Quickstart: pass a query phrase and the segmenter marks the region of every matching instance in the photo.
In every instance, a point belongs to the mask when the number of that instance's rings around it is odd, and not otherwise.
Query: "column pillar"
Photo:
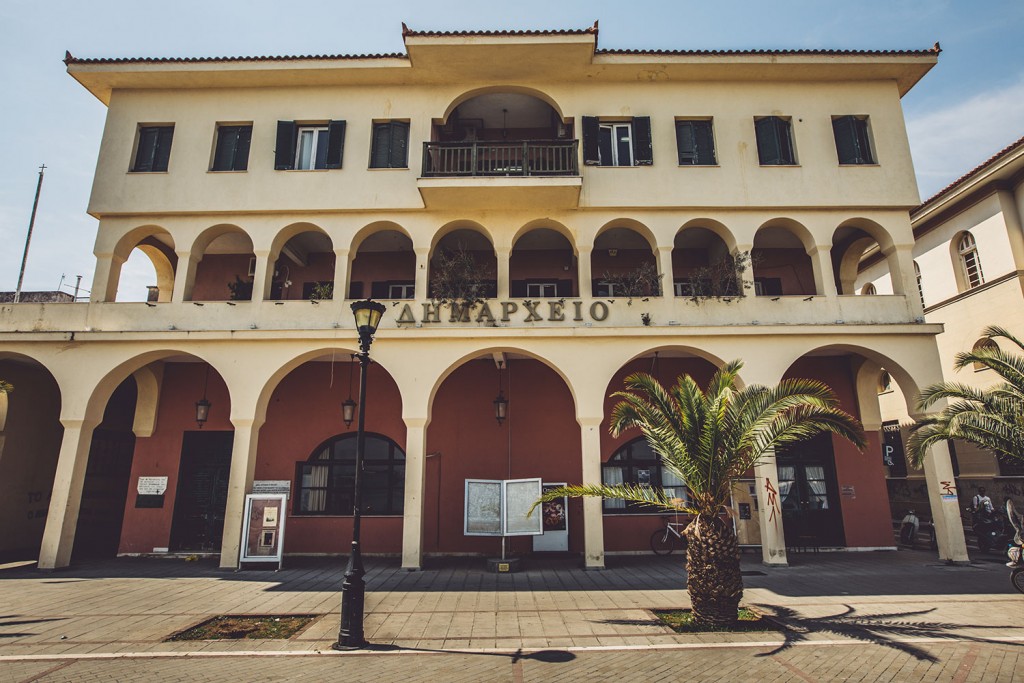
[[[497,259],[497,299],[503,301],[510,299],[510,259],[511,249],[507,247],[495,247],[495,251]]]
[[[672,258],[673,246],[658,246],[659,265],[661,291],[662,296],[670,297],[674,296],[674,271]]]
[[[583,497],[584,545],[584,568],[590,570],[605,569],[602,498]],[[582,482],[585,486],[602,484],[600,436],[602,417],[577,417],[581,430]]]
[[[406,429],[404,510],[402,556],[402,568],[408,571],[419,571],[422,567],[425,473],[426,443],[425,437],[427,422],[427,418],[405,418]]]
[[[118,286],[121,267],[126,259],[114,254],[96,254],[97,260],[90,297],[90,302],[112,302],[116,300],[116,294]]]
[[[333,293],[332,297],[335,302],[342,302],[348,298],[347,283],[348,277],[350,248],[334,248],[335,259],[335,263],[333,279]]]
[[[924,468],[930,506],[937,539],[939,559],[956,564],[968,564],[969,560],[960,513],[960,503],[957,493],[948,444],[943,442],[932,446],[924,462]]]
[[[783,526],[777,467],[774,450],[770,450],[754,468],[759,514],[759,526],[761,535],[762,555],[763,564],[770,566],[788,566],[785,538]]]
[[[255,304],[260,303],[265,300],[269,292],[269,288],[273,275],[273,264],[270,260],[271,252],[265,250],[253,251],[256,259],[255,275],[254,273],[251,302]]]
[[[197,270],[197,266],[202,257],[201,255],[194,256],[191,250],[176,251],[178,259],[173,289],[172,302],[180,303],[191,299]]]
[[[915,317],[923,316],[923,306],[918,295],[918,291],[913,266],[913,245],[900,245],[883,252],[887,259],[894,294],[904,296]]]
[[[816,245],[806,252],[811,257],[816,294],[834,298],[838,296],[831,256],[831,245]]]
[[[1016,269],[1024,271],[1024,229],[1013,191],[1003,189],[996,193],[999,202],[1007,232]]]
[[[578,247],[577,263],[579,296],[582,298],[588,298],[593,296],[592,285],[592,275],[591,271],[592,265],[592,247],[588,245],[583,245]]]
[[[220,568],[225,569],[234,569],[239,567],[239,551],[241,546],[245,496],[251,489],[255,470],[258,433],[264,420],[232,418],[234,434],[220,558]]]
[[[429,282],[429,247],[414,247],[416,260],[415,281],[415,299],[418,301],[424,301],[428,299]]]
[[[82,492],[93,432],[98,421],[79,418],[62,418],[61,422],[64,429],[47,517],[40,550],[38,565],[40,569],[54,569],[67,567],[70,563],[80,506]]]

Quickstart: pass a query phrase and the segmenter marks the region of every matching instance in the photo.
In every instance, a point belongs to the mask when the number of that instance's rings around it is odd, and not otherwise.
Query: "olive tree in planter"
[[[472,253],[466,251],[461,244],[456,250],[443,250],[438,254],[433,263],[430,283],[432,300],[438,305],[442,304],[467,310],[483,302],[486,297],[493,274],[488,267],[477,262]]]

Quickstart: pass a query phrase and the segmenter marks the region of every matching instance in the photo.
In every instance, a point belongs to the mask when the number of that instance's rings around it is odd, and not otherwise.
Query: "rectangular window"
[[[554,298],[558,296],[558,287],[556,282],[526,282],[526,296],[540,298]]]
[[[583,116],[583,147],[584,161],[585,165],[618,166],[653,165],[651,122],[650,117],[636,117],[627,121],[602,121],[597,117]]]
[[[370,168],[408,168],[408,151],[409,123],[401,121],[393,121],[373,124],[373,133],[370,162]]]
[[[251,141],[252,125],[222,125],[217,127],[217,135],[216,146],[211,171],[246,171]]]
[[[298,170],[337,169],[342,167],[342,162],[346,122],[341,120],[322,124],[298,124],[293,121],[278,121],[277,142],[275,153],[275,170]]]
[[[755,129],[759,161],[761,165],[796,165],[790,120],[785,118],[770,116],[755,119]]]
[[[846,165],[869,165],[875,163],[871,148],[868,131],[868,118],[864,116],[850,116],[834,117],[832,121],[839,163]]]
[[[676,120],[676,127],[678,158],[679,165],[716,165],[712,120]]]
[[[133,172],[167,172],[174,129],[173,125],[168,126],[144,126],[139,128],[137,145],[135,157],[131,170]]]
[[[598,297],[617,297],[614,283],[609,282],[602,280],[595,280],[593,283],[593,296]]]
[[[392,299],[413,299],[415,296],[415,283],[393,283],[389,285],[387,298]]]

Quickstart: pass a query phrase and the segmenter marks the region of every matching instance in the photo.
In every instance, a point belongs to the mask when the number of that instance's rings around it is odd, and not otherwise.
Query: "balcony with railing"
[[[422,178],[482,176],[529,177],[578,176],[578,140],[527,140],[508,143],[482,142],[425,142],[423,146],[423,161]]]

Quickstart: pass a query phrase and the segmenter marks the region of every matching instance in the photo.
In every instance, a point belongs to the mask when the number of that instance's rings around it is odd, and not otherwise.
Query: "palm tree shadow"
[[[789,607],[769,605],[756,605],[766,617],[778,624],[784,639],[782,644],[772,651],[755,655],[761,657],[771,656],[792,648],[796,643],[809,641],[808,634],[816,632],[830,633],[855,640],[884,646],[907,654],[920,661],[935,663],[939,660],[924,649],[904,640],[908,638],[945,638],[978,642],[990,642],[958,632],[964,625],[944,622],[919,621],[909,619],[933,612],[935,608],[915,611],[881,614],[859,615],[854,607],[844,605],[845,611],[839,614],[825,617],[805,617]],[[999,628],[1019,628],[1003,626]]]

